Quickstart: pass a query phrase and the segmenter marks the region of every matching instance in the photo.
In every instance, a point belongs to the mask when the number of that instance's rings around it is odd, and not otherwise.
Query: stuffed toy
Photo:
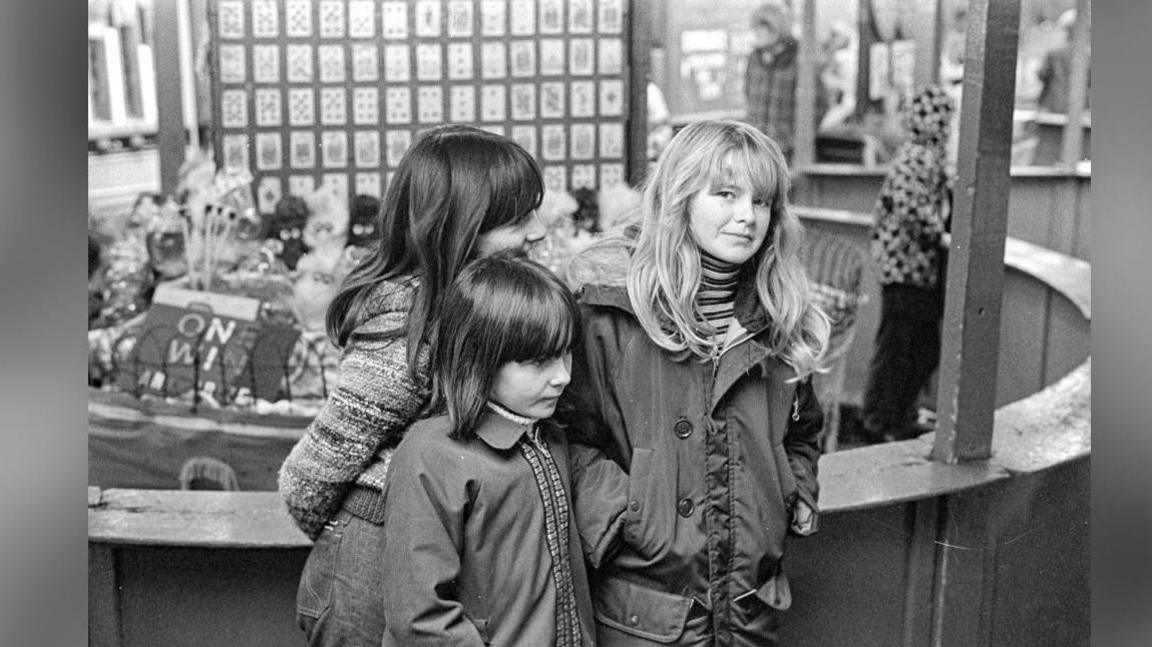
[[[367,249],[375,246],[379,241],[382,232],[377,232],[377,224],[381,203],[379,199],[371,195],[359,194],[353,200],[350,212],[350,224],[347,245]]]
[[[295,270],[298,261],[305,251],[303,236],[303,231],[310,213],[307,203],[299,196],[286,196],[276,203],[272,216],[266,221],[263,236],[265,243],[290,270]]]
[[[348,240],[349,210],[346,197],[336,195],[328,186],[323,186],[303,198],[311,211],[303,232],[303,242],[308,253],[325,257],[325,263],[335,264],[346,246]]]

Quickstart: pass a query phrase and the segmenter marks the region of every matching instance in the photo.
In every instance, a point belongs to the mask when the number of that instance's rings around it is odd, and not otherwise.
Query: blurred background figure
[[[754,48],[748,59],[745,75],[745,93],[747,120],[776,141],[789,162],[794,148],[794,122],[795,116],[798,42],[791,32],[792,19],[788,7],[779,0],[763,5],[753,13],[751,22],[754,32]]]
[[[1062,28],[1064,35],[1064,42],[1047,53],[1038,73],[1041,88],[1038,103],[1039,110],[1060,113],[1067,113],[1070,91],[1070,80],[1072,60],[1072,36],[1077,18],[1076,9],[1069,9],[1061,14],[1057,21],[1058,26]],[[1088,108],[1090,92],[1086,92],[1084,108]],[[1090,40],[1083,43],[1083,47],[1090,53]],[[1088,84],[1090,89],[1090,66]]]
[[[830,34],[822,45],[820,79],[820,92],[818,100],[818,130],[823,131],[841,126],[854,113],[856,106],[856,85],[858,61],[858,47],[855,27],[843,21],[836,21],[831,25]]]

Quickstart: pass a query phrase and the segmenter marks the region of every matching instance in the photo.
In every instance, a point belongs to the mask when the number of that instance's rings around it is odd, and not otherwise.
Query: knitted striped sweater
[[[405,324],[418,284],[417,278],[410,277],[382,283],[371,292],[364,306],[363,323],[356,328],[341,356],[337,384],[320,412],[286,459],[279,473],[279,490],[295,523],[312,539],[317,538],[326,523],[338,512],[345,497],[355,483],[381,490],[392,454],[409,425],[417,419],[430,398],[427,349],[420,353],[417,383],[409,377],[404,335],[383,341],[365,339],[362,335],[395,330]]]

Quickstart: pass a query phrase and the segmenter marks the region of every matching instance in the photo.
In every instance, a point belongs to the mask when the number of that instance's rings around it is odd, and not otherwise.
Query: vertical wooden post
[[[185,158],[185,129],[181,81],[179,0],[157,0],[154,4],[155,20],[155,65],[158,124],[157,142],[159,150],[161,191],[166,194],[173,193],[178,182],[178,172]]]
[[[632,0],[629,6],[630,46],[628,77],[628,118],[626,123],[627,151],[627,182],[635,187],[642,184],[647,174],[647,136],[648,132],[647,115],[647,95],[648,71],[650,63],[650,27],[651,15],[648,0]]]
[[[1063,135],[1061,161],[1068,166],[1074,166],[1082,157],[1083,131],[1082,121],[1087,90],[1090,37],[1089,32],[1091,4],[1089,0],[1077,0],[1076,5],[1077,19],[1072,31],[1069,47],[1072,56],[1069,74],[1069,93],[1067,105],[1067,120]]]
[[[791,161],[792,168],[802,168],[813,163],[815,156],[815,143],[816,131],[815,116],[816,94],[819,90],[817,74],[817,42],[815,10],[815,0],[801,0],[801,9],[803,29],[799,45],[797,65],[797,79],[794,122],[795,123],[793,157]]]
[[[960,143],[951,231],[952,239],[948,268],[938,400],[938,428],[931,457],[949,463],[969,459],[987,459],[991,454],[991,439],[996,390],[1005,247],[1020,0],[970,0],[960,127]]]

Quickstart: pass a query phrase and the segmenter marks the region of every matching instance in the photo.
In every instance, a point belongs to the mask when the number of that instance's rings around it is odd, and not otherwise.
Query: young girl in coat
[[[383,235],[379,246],[349,273],[327,312],[328,334],[342,350],[337,384],[317,417],[287,458],[279,473],[279,490],[297,524],[315,543],[303,571],[297,595],[297,619],[312,645],[362,645],[378,647],[384,633],[382,592],[383,484],[395,446],[431,399],[427,345],[431,323],[439,313],[442,295],[469,260],[503,250],[522,253],[546,234],[535,214],[544,194],[540,171],[531,156],[512,140],[472,127],[449,125],[429,129],[414,142],[399,164],[384,198],[377,229]]]
[[[549,420],[570,378],[571,347],[578,337],[579,315],[574,297],[554,274],[532,262],[497,256],[478,260],[465,269],[445,296],[430,359],[435,389],[432,407],[447,413],[415,424],[396,450],[387,476],[384,499],[384,611],[387,629],[383,645],[507,645],[568,647],[593,644],[591,606],[572,506],[567,445],[562,431]]]
[[[599,645],[777,645],[777,612],[790,606],[790,592],[782,567],[785,533],[807,535],[816,528],[818,439],[823,419],[809,379],[827,343],[829,323],[809,297],[808,284],[798,253],[802,226],[786,205],[790,176],[778,145],[751,125],[727,121],[702,121],[687,126],[670,142],[644,189],[641,229],[626,263],[625,285],[585,285],[581,291],[582,344],[573,361],[572,383],[556,417],[570,427],[569,439],[598,446],[628,471],[627,482],[600,489],[602,519],[581,530],[592,534],[604,527],[610,548],[590,554],[598,572],[592,579]],[[578,464],[572,468],[581,482],[621,478],[606,471],[591,473]]]

